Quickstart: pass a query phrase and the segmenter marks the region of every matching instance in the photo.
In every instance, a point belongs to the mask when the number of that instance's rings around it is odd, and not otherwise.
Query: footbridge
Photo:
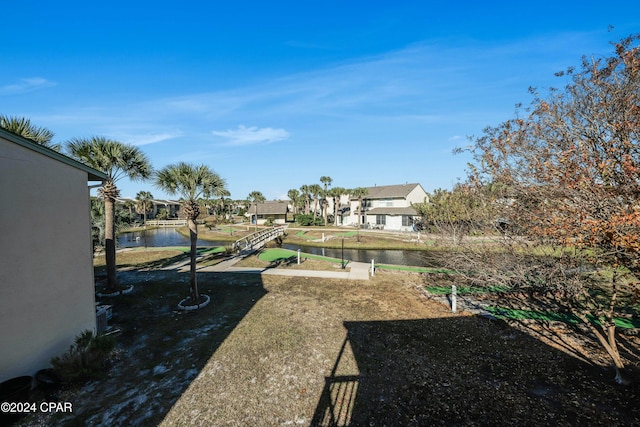
[[[253,251],[262,248],[266,243],[279,237],[285,234],[288,224],[283,226],[273,227],[257,231],[242,238],[235,241],[232,246],[232,251]]]

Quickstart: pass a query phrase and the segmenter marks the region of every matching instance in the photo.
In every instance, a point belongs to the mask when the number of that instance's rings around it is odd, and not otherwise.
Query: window
[[[413,218],[412,216],[404,215],[402,217],[402,226],[412,226],[413,224]]]
[[[386,215],[376,215],[376,224],[379,225],[386,225]]]

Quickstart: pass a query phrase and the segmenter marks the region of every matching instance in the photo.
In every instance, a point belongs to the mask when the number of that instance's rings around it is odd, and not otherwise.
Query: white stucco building
[[[358,220],[358,209],[359,203],[357,199],[351,198],[348,207],[344,212],[341,223],[345,225],[354,225],[359,224],[367,228],[404,231],[411,231],[418,214],[410,205],[424,202],[428,195],[419,183],[408,183],[403,185],[391,185],[367,187],[367,195],[363,197],[363,203],[362,214]]]
[[[23,375],[34,375],[37,370],[48,367],[51,358],[65,352],[78,334],[87,329],[95,332],[96,320],[94,289],[93,259],[90,230],[90,191],[88,181],[95,181],[99,184],[107,178],[104,174],[61,154],[4,130],[0,130],[0,381]]]

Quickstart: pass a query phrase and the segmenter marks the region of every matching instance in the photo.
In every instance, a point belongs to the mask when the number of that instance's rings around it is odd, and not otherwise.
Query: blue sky
[[[167,1],[51,2],[25,0],[3,4],[0,31],[0,114],[26,117],[56,133],[54,142],[64,142],[73,137],[103,136],[139,146],[157,168],[179,161],[208,165],[225,179],[232,198],[242,199],[256,189],[270,199],[285,198],[289,189],[319,182],[321,175],[333,177],[333,186],[352,187],[420,182],[427,192],[439,187],[448,188],[464,176],[468,157],[451,154],[454,148],[468,145],[467,137],[481,134],[483,128],[511,118],[517,103],[529,103],[528,87],[563,86],[567,81],[553,76],[554,72],[579,65],[582,55],[607,56],[613,51],[609,43],[640,31],[640,8],[635,1],[438,2],[426,1],[233,1]],[[118,181],[123,196],[133,197],[140,190],[151,191],[156,198],[168,197],[148,182],[134,182]]]

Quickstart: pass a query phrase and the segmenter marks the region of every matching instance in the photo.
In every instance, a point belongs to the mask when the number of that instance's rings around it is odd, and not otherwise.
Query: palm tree
[[[54,136],[53,132],[45,128],[34,125],[30,122],[30,119],[18,117],[0,115],[0,127],[6,130],[54,150],[59,152],[61,149],[61,144],[52,144],[51,142]]]
[[[296,189],[290,189],[287,194],[291,201],[294,209],[294,218],[296,217],[298,204],[300,197],[300,192]]]
[[[300,188],[301,197],[303,197],[304,203],[305,214],[309,215],[310,209],[310,201],[311,197],[309,187],[309,185],[302,185]]]
[[[258,191],[254,191],[249,194],[248,199],[250,201],[254,203],[255,205],[255,229],[257,232],[258,218],[258,203],[264,202],[266,200],[262,193]]]
[[[105,215],[104,214],[104,202],[98,198],[91,196],[90,199],[90,211],[92,234],[93,251],[95,252],[95,246],[104,246]]]
[[[319,187],[321,186],[317,184],[313,184],[309,186],[309,191],[313,197],[314,203],[314,208],[313,212],[314,220],[317,216],[317,212],[318,200],[323,187]]]
[[[183,213],[187,217],[190,234],[190,300],[193,305],[197,305],[199,298],[196,273],[197,225],[196,220],[200,213],[200,207],[197,200],[203,197],[207,198],[226,185],[225,181],[216,173],[204,165],[196,166],[182,162],[163,167],[155,175],[155,186],[172,195],[180,194]]]
[[[322,176],[321,178],[320,176],[320,180],[324,185],[322,195],[322,208],[323,212],[324,226],[327,226],[327,198],[329,195],[327,187],[331,185],[333,179],[328,176]]]
[[[107,286],[106,291],[109,293],[118,291],[116,270],[115,219],[115,200],[120,195],[115,182],[125,176],[133,180],[148,179],[152,173],[152,166],[147,156],[137,147],[101,137],[93,137],[89,138],[73,138],[66,144],[71,157],[87,165],[103,172],[109,177],[99,191],[104,201],[105,209],[105,252],[107,271]]]
[[[146,225],[147,213],[151,207],[153,199],[153,195],[147,191],[141,191],[136,194],[136,200],[138,209],[143,213],[143,224],[146,229]]]
[[[338,210],[340,202],[340,199],[343,194],[347,194],[350,192],[344,188],[340,187],[333,187],[329,192],[329,196],[333,198],[333,203],[334,225],[338,227]]]
[[[358,232],[357,237],[357,241],[360,242],[360,237],[359,232],[361,221],[362,209],[363,199],[368,193],[368,188],[358,187],[351,190],[350,196],[357,198],[359,203],[357,219],[357,226]]]
[[[133,211],[136,207],[136,202],[132,200],[128,199],[124,201],[123,206],[123,207],[129,211],[129,216],[128,221],[130,224],[134,217],[133,212]]]
[[[220,210],[223,216],[223,220],[227,219],[226,218],[225,211],[226,208],[225,197],[230,197],[231,193],[227,190],[223,188],[220,188],[214,195],[220,198]]]

